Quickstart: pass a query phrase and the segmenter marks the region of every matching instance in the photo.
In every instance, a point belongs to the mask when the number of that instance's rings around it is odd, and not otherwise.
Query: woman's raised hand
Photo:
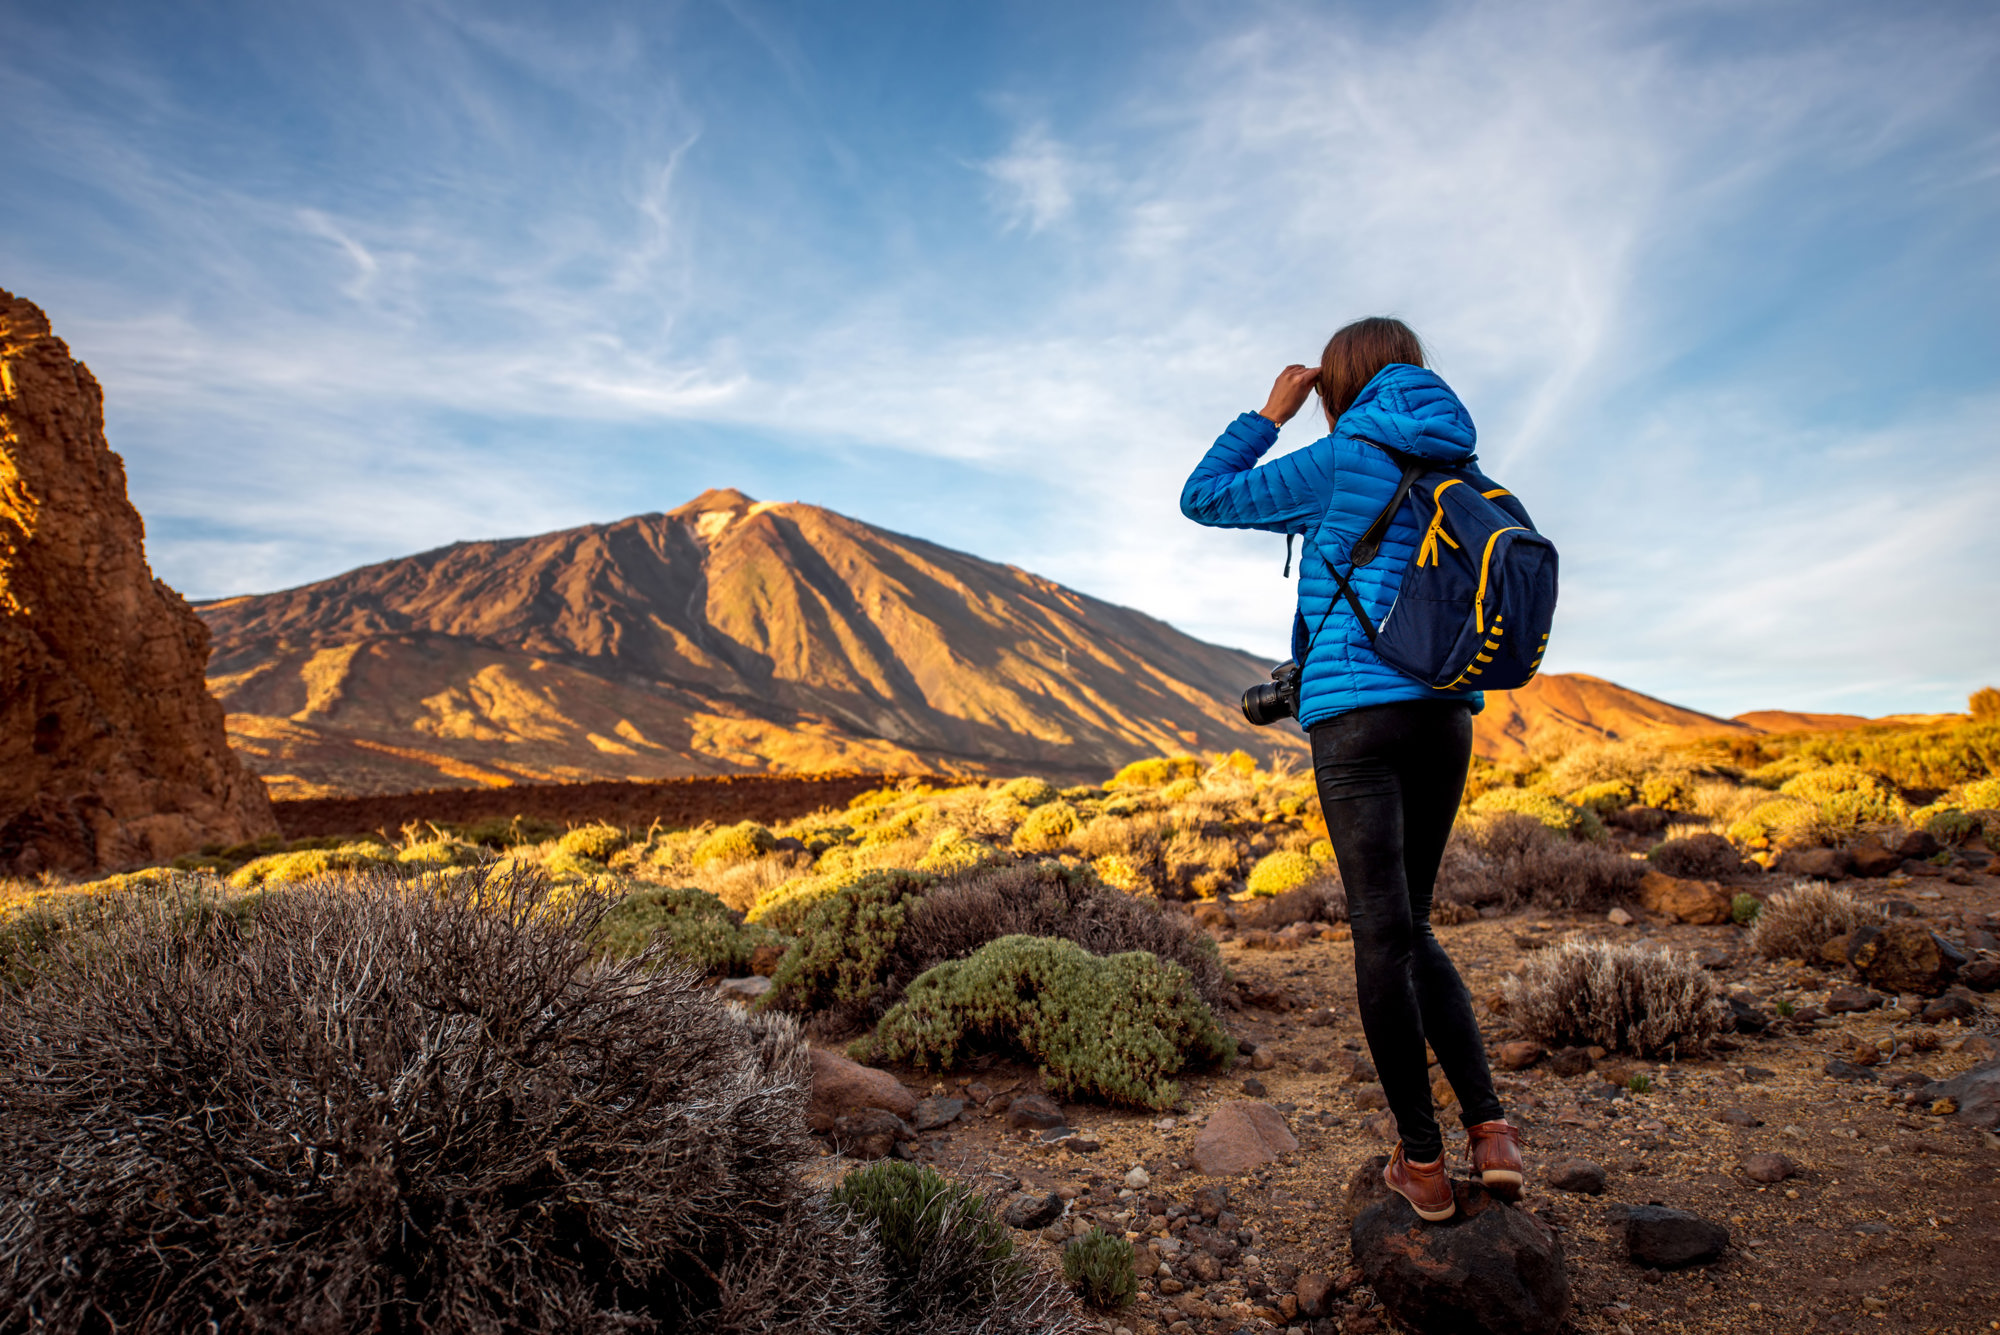
[[[1261,415],[1281,427],[1296,414],[1313,391],[1319,374],[1319,368],[1295,364],[1285,368],[1277,377]]]

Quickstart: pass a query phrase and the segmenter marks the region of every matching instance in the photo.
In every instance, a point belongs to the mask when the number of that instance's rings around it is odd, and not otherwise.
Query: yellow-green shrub
[[[1696,783],[1688,776],[1677,774],[1647,776],[1640,785],[1638,799],[1643,805],[1669,811],[1688,811],[1694,808]]]
[[[1050,1092],[1059,1098],[1087,1097],[1123,1105],[1157,1109],[1174,1105],[1181,1091],[1172,1077],[1190,1065],[1211,1066],[1233,1061],[1235,1048],[1181,966],[1138,951],[1098,958],[1066,940],[1016,935],[993,940],[968,957],[939,964],[911,982],[902,1000],[884,1016],[873,1040],[857,1047],[891,1061],[946,1070],[983,1051],[1018,1053],[1038,1063]]]
[[[927,852],[916,864],[918,870],[943,875],[954,874],[1004,860],[1004,856],[991,845],[965,837],[956,827],[946,827],[935,836]]]
[[[747,861],[768,854],[775,845],[775,838],[767,828],[753,821],[746,820],[735,825],[718,829],[704,839],[696,848],[692,860],[696,866]]]
[[[1043,779],[1031,776],[1025,776],[1006,782],[997,791],[997,796],[1009,799],[1025,807],[1034,808],[1058,800],[1060,795],[1056,788]]]
[[[1192,756],[1181,755],[1172,757],[1157,757],[1133,762],[1120,769],[1105,785],[1106,789],[1129,788],[1156,788],[1175,780],[1196,778],[1202,771],[1201,763]]]
[[[870,827],[860,842],[862,847],[877,847],[917,837],[926,825],[933,821],[937,815],[932,808],[919,804],[882,817]]]
[[[1252,896],[1263,897],[1276,895],[1318,879],[1325,874],[1325,868],[1307,854],[1292,850],[1279,850],[1263,857],[1254,864],[1247,880],[1247,890]]]
[[[1889,822],[1901,819],[1908,809],[1892,786],[1873,773],[1852,765],[1831,765],[1806,771],[1786,781],[1778,788],[1781,794],[1814,803],[1824,825],[1836,829],[1849,828],[1864,822]]]
[[[1567,833],[1579,833],[1585,831],[1584,811],[1549,794],[1515,788],[1493,788],[1480,795],[1472,804],[1472,810],[1481,814],[1511,813],[1527,816],[1540,822],[1549,828]]]
[[[1316,862],[1324,864],[1331,864],[1335,862],[1336,856],[1334,848],[1330,841],[1326,839],[1318,839],[1311,842],[1305,853]]]
[[[1601,818],[1633,804],[1637,795],[1632,785],[1620,778],[1585,786],[1569,793],[1566,799],[1570,804],[1596,812]]]
[[[1970,782],[1958,790],[1957,798],[1962,807],[1969,809],[2000,809],[2000,775]]]
[[[449,836],[440,837],[406,845],[396,852],[396,861],[400,864],[425,868],[466,867],[477,865],[486,860],[487,855],[479,844]]]
[[[558,847],[562,852],[600,863],[608,863],[611,857],[626,847],[632,840],[627,831],[607,823],[594,823],[573,828],[565,832],[558,841]]]
[[[861,874],[801,909],[790,928],[797,939],[772,977],[772,986],[764,1005],[806,1013],[865,1003],[881,989],[891,954],[906,917],[908,903],[936,882],[935,876],[890,868]]]
[[[752,954],[759,946],[782,943],[780,935],[757,924],[746,924],[714,895],[695,888],[647,887],[625,895],[605,916],[598,930],[606,953],[619,958],[638,954],[656,939],[663,940],[674,953],[688,960],[705,974],[740,975],[748,969]]]
[[[1763,848],[1775,843],[1792,843],[1815,838],[1819,827],[1819,811],[1815,804],[1799,798],[1780,796],[1761,802],[1728,826],[1726,833],[1731,840],[1751,848]]]
[[[1152,889],[1137,861],[1125,854],[1111,853],[1098,857],[1092,865],[1097,875],[1105,884],[1129,893],[1145,893]]]
[[[267,855],[246,864],[230,875],[227,882],[232,888],[246,889],[279,883],[295,883],[343,872],[394,865],[394,859],[385,846],[374,843],[353,843],[332,849],[313,849]]]
[[[1182,801],[1194,796],[1202,791],[1200,781],[1192,777],[1174,779],[1159,790],[1158,797],[1164,802],[1170,803]]]
[[[1068,802],[1058,799],[1033,808],[1015,833],[1013,843],[1015,850],[1025,852],[1051,852],[1066,845],[1079,828],[1078,813]]]

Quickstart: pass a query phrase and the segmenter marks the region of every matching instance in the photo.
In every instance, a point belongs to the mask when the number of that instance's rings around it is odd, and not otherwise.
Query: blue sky
[[[1282,653],[1291,598],[1279,538],[1198,530],[1177,514],[1180,481],[1220,429],[1350,317],[1394,312],[1414,323],[1477,420],[1486,468],[1521,493],[1564,554],[1564,601],[1549,661],[1718,713],[1778,706],[1861,712],[1952,709],[2000,671],[2000,14],[1990,4],[1070,4],[484,3],[0,3],[0,285],[38,301],[102,381],[158,573],[193,598],[277,588],[457,539],[522,534],[672,507],[710,485],[816,504],[1030,569],[1254,652]],[[1310,408],[1279,448],[1310,441]]]

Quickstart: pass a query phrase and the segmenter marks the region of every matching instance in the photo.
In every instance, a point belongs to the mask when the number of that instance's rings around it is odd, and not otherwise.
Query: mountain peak
[[[747,510],[757,503],[753,498],[734,488],[711,488],[680,506],[668,512],[670,517],[683,520],[694,519],[705,513]]]

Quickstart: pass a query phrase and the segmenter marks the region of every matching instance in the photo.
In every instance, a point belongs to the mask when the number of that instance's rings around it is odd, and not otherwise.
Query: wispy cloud
[[[105,379],[163,572],[208,594],[288,582],[451,538],[546,527],[673,503],[725,471],[1036,569],[1223,641],[1279,653],[1290,615],[1276,539],[1196,531],[1174,509],[1181,479],[1211,437],[1347,317],[1393,311],[1416,323],[1482,426],[1482,453],[1565,546],[1567,593],[1557,666],[1605,672],[1712,709],[1762,704],[1939,707],[1995,662],[1993,621],[1956,615],[1995,556],[1970,496],[1994,494],[1993,369],[1914,351],[1990,340],[1994,278],[1978,238],[2000,209],[1991,30],[1927,11],[1832,10],[1804,29],[1771,8],[1446,5],[1415,14],[1279,5],[1135,47],[1112,14],[1088,94],[970,58],[979,43],[882,15],[847,48],[739,3],[709,28],[680,11],[590,10],[555,20],[437,3],[320,19],[306,32],[245,10],[268,122],[240,116],[143,43],[112,49],[49,21],[0,56],[0,82],[21,118],[0,163],[33,189],[1,232],[19,275]],[[1886,633],[1847,636],[1854,590]]]

